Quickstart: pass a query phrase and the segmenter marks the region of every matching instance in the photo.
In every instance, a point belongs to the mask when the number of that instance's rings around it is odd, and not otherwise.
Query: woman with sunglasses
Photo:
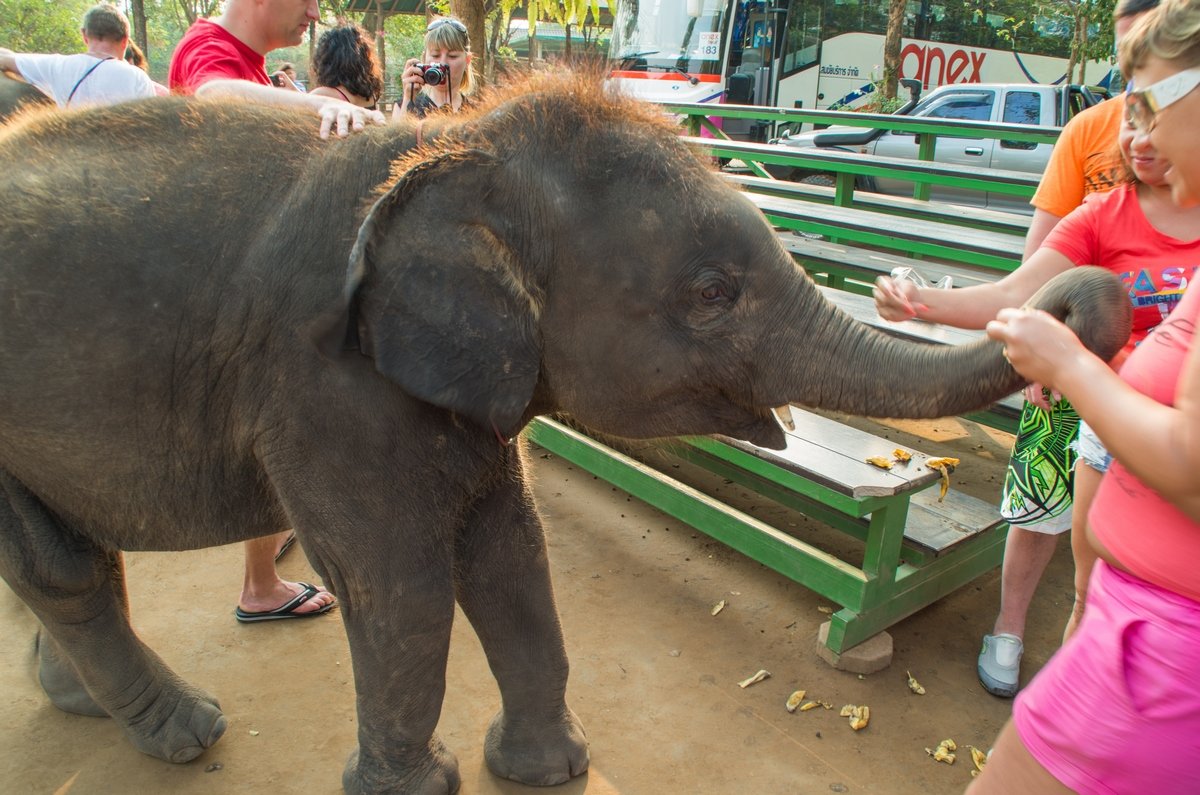
[[[986,768],[969,790],[972,795],[1000,792],[1043,793],[1200,793],[1200,680],[1194,665],[1200,644],[1200,340],[1200,290],[1192,284],[1200,274],[1192,268],[1181,300],[1164,322],[1129,357],[1118,374],[1084,349],[1064,325],[1037,310],[1004,309],[988,327],[989,335],[1005,344],[1008,358],[1019,371],[1064,393],[1115,458],[1100,484],[1088,518],[1088,540],[1097,557],[1089,587],[1087,608],[1076,632],[1017,699],[1012,720],[1002,730]],[[1171,165],[1165,173],[1175,202],[1182,207],[1200,207],[1200,157],[1196,137],[1200,116],[1200,0],[1165,0],[1120,46],[1121,65],[1135,87],[1126,98],[1129,121]],[[1200,238],[1200,224],[1192,224],[1190,235]]]
[[[470,45],[466,26],[456,18],[446,17],[432,21],[427,28],[422,59],[409,59],[401,76],[403,90],[402,101],[393,107],[393,120],[398,120],[406,114],[423,119],[428,113],[440,111],[457,112],[470,104],[467,97],[473,86]],[[441,64],[448,68],[449,75],[443,75],[436,85],[427,84],[424,71],[419,65]]]
[[[347,24],[329,30],[322,34],[315,49],[309,72],[314,76],[317,87],[310,91],[312,95],[338,98],[359,107],[374,109],[383,88],[382,72],[376,58],[373,43],[368,33],[357,24]]]

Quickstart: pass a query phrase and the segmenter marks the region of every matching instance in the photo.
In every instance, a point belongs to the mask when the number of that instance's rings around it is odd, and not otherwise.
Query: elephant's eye
[[[711,268],[699,275],[694,284],[695,293],[702,304],[709,306],[717,306],[729,303],[736,297],[737,293],[735,283],[723,269]]]

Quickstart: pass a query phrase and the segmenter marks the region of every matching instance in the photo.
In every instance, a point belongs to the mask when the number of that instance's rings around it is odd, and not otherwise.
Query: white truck
[[[914,116],[1050,126],[1062,126],[1074,114],[1107,98],[1107,89],[1092,86],[1021,84],[966,84],[942,85],[920,99],[916,94],[915,81],[904,81],[915,94],[897,113]],[[1043,173],[1053,145],[979,138],[938,136],[934,159],[939,163]],[[794,148],[823,148],[900,158],[918,158],[916,134],[843,126],[799,134],[785,134],[771,143]],[[1025,200],[997,194],[982,194],[966,190],[934,186],[930,198],[934,200],[1029,213],[1031,209]],[[859,188],[885,194],[912,196],[912,182],[881,178],[860,178]],[[832,176],[818,172],[774,167],[774,177],[820,184],[833,184]]]

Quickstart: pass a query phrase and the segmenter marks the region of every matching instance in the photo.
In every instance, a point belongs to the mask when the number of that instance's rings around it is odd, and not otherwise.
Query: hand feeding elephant
[[[581,724],[565,702],[568,664],[551,586],[543,530],[525,479],[522,446],[508,442],[535,415],[559,411],[607,434],[640,437],[718,432],[777,448],[784,439],[770,409],[790,402],[876,416],[937,417],[978,408],[1022,385],[993,342],[955,348],[906,344],[856,323],[823,300],[752,205],[713,174],[652,109],[606,94],[586,78],[545,76],[463,118],[376,129],[333,143],[318,141],[307,118],[272,109],[174,99],[22,119],[0,134],[0,196],[8,210],[0,226],[0,573],[43,623],[39,673],[51,701],[71,711],[113,716],[139,750],[170,761],[189,761],[216,742],[226,725],[215,699],[181,681],[130,629],[120,550],[181,550],[226,543],[294,527],[314,568],[341,600],[357,691],[358,743],[342,775],[349,792],[447,792],[459,786],[456,760],[436,736],[455,600],[474,626],[501,690],[502,704],[486,735],[485,758],[494,774],[532,784],[557,784],[587,769],[588,749]],[[1125,342],[1129,302],[1115,279],[1081,269],[1053,285],[1047,298],[1103,355]]]

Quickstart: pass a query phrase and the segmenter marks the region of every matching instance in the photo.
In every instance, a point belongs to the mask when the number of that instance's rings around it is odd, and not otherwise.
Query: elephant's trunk
[[[826,300],[811,286],[813,297],[803,299],[800,355],[781,355],[778,360],[792,362],[788,367],[775,369],[767,378],[772,404],[775,396],[786,395],[786,402],[866,416],[904,418],[929,418],[956,415],[982,409],[1022,388],[1027,382],[1005,361],[1001,344],[988,340],[957,346],[905,341],[860,323]],[[1126,290],[1110,272],[1095,268],[1076,268],[1053,279],[1029,301],[1029,305],[1050,312],[1070,326],[1088,348],[1107,361],[1128,341],[1132,311]],[[796,344],[793,330],[786,344]]]

